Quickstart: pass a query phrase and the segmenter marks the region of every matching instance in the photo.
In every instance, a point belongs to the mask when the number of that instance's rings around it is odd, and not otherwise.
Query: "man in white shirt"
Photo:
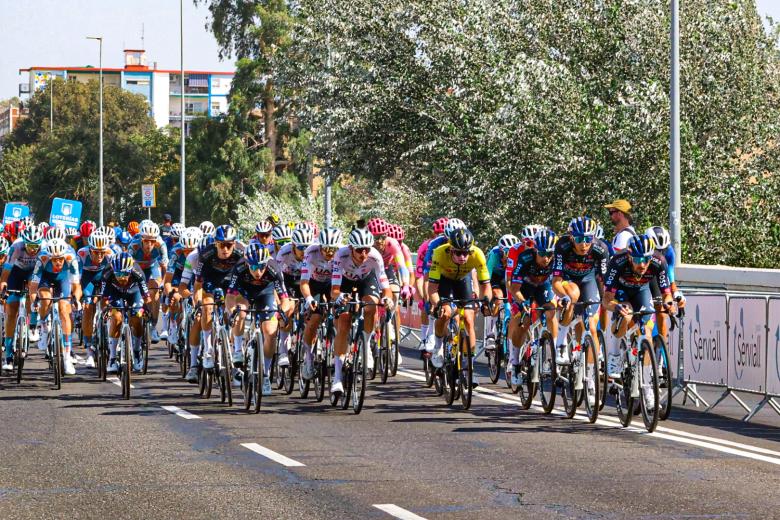
[[[610,219],[614,226],[615,234],[612,243],[614,253],[618,253],[626,248],[631,237],[637,234],[632,225],[633,219],[630,212],[632,208],[631,204],[627,200],[619,199],[611,203],[604,206],[609,211]]]

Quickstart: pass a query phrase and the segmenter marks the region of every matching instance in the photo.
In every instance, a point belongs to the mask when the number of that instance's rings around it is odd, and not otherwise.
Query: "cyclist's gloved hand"
[[[403,300],[408,300],[412,298],[413,294],[412,288],[408,285],[406,285],[401,289],[400,294],[400,298]]]
[[[481,301],[480,307],[481,313],[482,311],[483,316],[488,316],[492,314],[490,302],[488,298],[484,297]]]
[[[346,296],[342,293],[340,293],[334,302],[335,307],[336,306],[340,306],[344,304],[346,300]]]
[[[313,311],[316,310],[316,303],[313,297],[308,295],[305,299],[304,306],[307,310]]]
[[[393,298],[382,297],[380,301],[385,307],[388,312],[392,311],[394,307],[394,303],[392,299]]]
[[[568,296],[564,296],[560,298],[560,303],[561,307],[565,309],[571,302],[571,298]]]
[[[523,300],[523,301],[519,303],[522,312],[529,313],[531,309],[531,302],[528,300]]]

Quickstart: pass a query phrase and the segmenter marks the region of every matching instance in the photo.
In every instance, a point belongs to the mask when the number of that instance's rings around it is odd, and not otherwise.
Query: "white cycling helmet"
[[[500,248],[504,249],[508,249],[519,242],[519,239],[515,236],[511,234],[504,234],[499,240],[498,244]]]
[[[179,242],[184,249],[193,249],[197,247],[201,239],[200,230],[197,228],[188,228],[180,235]]]
[[[267,220],[264,220],[257,223],[255,227],[255,233],[272,233],[273,226],[271,222]]]
[[[4,236],[0,236],[0,256],[4,256],[7,255],[10,248],[10,245],[8,241]]]
[[[278,225],[273,228],[272,233],[272,239],[275,241],[281,241],[290,240],[292,237],[292,231],[288,226],[284,225]]]
[[[78,229],[77,228],[69,227],[67,228],[66,229],[66,233],[68,237],[72,237],[78,235],[79,233]]]
[[[466,229],[466,225],[462,220],[455,218],[450,218],[445,226],[444,231],[445,236],[448,238],[456,231],[462,229]]]
[[[531,241],[535,239],[536,234],[547,228],[543,225],[535,224],[530,224],[525,226],[521,232],[521,239],[527,241]]]
[[[38,245],[42,244],[43,238],[43,234],[39,227],[35,226],[29,226],[24,229],[21,233],[21,237],[25,244]]]
[[[292,235],[292,242],[294,246],[305,246],[307,247],[312,244],[314,239],[313,234],[313,230],[310,228],[301,228],[294,231]]]
[[[159,226],[150,220],[143,220],[140,224],[139,230],[139,234],[145,239],[155,239],[159,237],[160,233]]]
[[[351,247],[355,248],[372,247],[374,244],[374,237],[367,229],[363,228],[354,228],[350,233],[348,238],[348,242]]]
[[[90,249],[99,250],[103,250],[108,249],[112,242],[109,236],[104,232],[99,230],[92,233],[88,238],[88,244]]]
[[[64,241],[66,240],[67,236],[64,228],[58,227],[50,227],[46,233],[46,239],[49,240],[60,239]]]
[[[213,223],[209,221],[204,221],[200,223],[199,228],[204,236],[211,236],[213,235],[215,231],[215,227]]]
[[[333,227],[329,227],[322,230],[319,234],[319,243],[321,247],[332,248],[336,248],[340,247],[343,239],[341,231],[338,229]]]
[[[185,229],[185,228],[182,224],[177,222],[171,225],[170,232],[171,236],[175,238],[180,238]]]
[[[101,232],[105,234],[110,240],[110,244],[114,244],[116,241],[116,234],[114,228],[110,226],[99,226],[94,232]]]
[[[671,245],[671,238],[669,233],[664,227],[660,226],[654,226],[647,229],[644,234],[648,236],[654,240],[655,244],[655,249],[659,250],[663,250],[667,248]]]
[[[65,241],[60,239],[54,239],[48,243],[46,249],[48,253],[51,258],[60,258],[64,256],[67,252],[69,247]]]
[[[185,232],[191,234],[192,234],[197,237],[198,242],[202,239],[203,235],[203,234],[202,230],[198,227],[192,226],[186,228]]]

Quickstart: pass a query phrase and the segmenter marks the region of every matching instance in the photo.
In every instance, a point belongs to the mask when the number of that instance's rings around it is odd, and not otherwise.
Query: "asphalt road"
[[[401,372],[385,385],[370,383],[364,411],[358,416],[312,400],[280,394],[264,399],[260,415],[247,415],[240,409],[241,399],[229,410],[217,398],[198,399],[196,388],[179,379],[160,342],[151,361],[149,375],[136,377],[131,401],[122,401],[118,385],[95,381],[93,373],[80,365],[78,375],[67,378],[61,392],[53,391],[37,350],[28,363],[30,379],[18,385],[5,376],[0,382],[0,433],[5,445],[0,454],[0,518],[26,518],[346,518],[777,518],[780,504],[780,430],[771,421],[749,425],[721,416],[680,408],[652,435],[639,428],[621,429],[611,411],[595,425],[542,414],[538,408],[523,412],[505,387],[487,384],[479,388],[470,411],[463,411],[459,404],[450,408],[421,383],[421,365],[414,352],[406,349]]]

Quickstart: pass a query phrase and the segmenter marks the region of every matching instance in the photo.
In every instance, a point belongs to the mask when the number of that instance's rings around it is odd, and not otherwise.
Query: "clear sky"
[[[18,69],[33,66],[98,66],[98,42],[86,40],[85,36],[103,36],[103,67],[123,67],[123,48],[140,48],[143,24],[148,64],[158,63],[158,68],[178,69],[180,65],[179,48],[179,0],[0,0],[0,99],[5,99],[18,94],[18,84],[27,80],[27,73],[19,75]],[[205,27],[210,14],[204,5],[195,6],[192,0],[184,0],[184,65],[188,70],[234,71],[233,60],[219,61],[215,39]]]
[[[140,48],[142,27],[145,35],[144,45],[150,67],[156,60],[159,68],[174,69],[179,67],[179,2],[175,0],[0,0],[0,100],[17,95],[19,83],[27,80],[26,75],[18,75],[18,69],[33,66],[71,66],[98,65],[97,42],[86,40],[85,36],[104,36],[103,62],[106,67],[123,67],[123,48]],[[204,28],[210,14],[204,6],[194,6],[192,0],[184,0],[185,22],[185,68],[192,70],[233,70],[233,61],[219,62],[215,38]],[[780,23],[780,0],[756,0],[759,13],[771,16]]]

